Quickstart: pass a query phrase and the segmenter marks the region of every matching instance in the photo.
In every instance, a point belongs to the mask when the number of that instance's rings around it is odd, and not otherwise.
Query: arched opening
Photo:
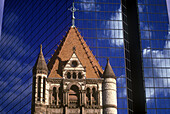
[[[86,104],[89,105],[90,105],[90,88],[87,88],[86,91]]]
[[[70,79],[71,77],[71,73],[69,71],[67,74],[67,78]]]
[[[76,85],[72,85],[69,92],[69,106],[72,107],[78,107],[79,105],[79,89]]]
[[[78,74],[78,78],[81,79],[82,79],[83,76],[82,75],[80,71]]]
[[[52,100],[52,104],[56,105],[56,99],[57,101],[56,97],[57,99],[56,87],[53,87],[53,89]]]
[[[78,63],[75,59],[73,62],[72,60],[71,66],[73,67],[77,67],[78,65]]]
[[[45,87],[46,78],[44,76],[43,81],[43,102],[45,102],[45,93],[46,87],[45,89],[46,85]]]
[[[97,105],[97,95],[96,88],[93,88],[92,91],[92,103],[93,105]]]
[[[38,94],[37,101],[40,101],[41,95],[41,77],[38,77]]]
[[[59,98],[58,103],[60,106],[62,103],[63,96],[62,92],[62,89],[63,88],[59,87],[59,91],[58,98]]]
[[[77,77],[75,72],[73,72],[73,79],[77,79],[75,78]]]

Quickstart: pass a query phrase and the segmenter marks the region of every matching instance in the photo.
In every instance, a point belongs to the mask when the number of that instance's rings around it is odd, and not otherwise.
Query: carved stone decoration
[[[62,79],[53,79],[47,78],[47,82],[51,83],[49,82],[53,83],[57,83],[60,84],[62,81]]]

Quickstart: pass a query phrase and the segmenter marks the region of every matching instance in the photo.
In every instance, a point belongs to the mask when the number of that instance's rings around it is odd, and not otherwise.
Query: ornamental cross
[[[73,3],[73,7],[69,8],[68,11],[69,9],[72,13],[72,27],[75,27],[75,19],[74,12],[78,10],[78,8],[77,10],[74,6],[74,1]]]

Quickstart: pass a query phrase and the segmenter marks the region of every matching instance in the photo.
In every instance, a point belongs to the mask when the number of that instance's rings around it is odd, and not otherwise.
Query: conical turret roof
[[[43,55],[42,49],[42,45],[40,45],[40,52],[36,62],[33,68],[33,74],[42,73],[42,74],[46,74],[47,75],[48,74],[48,70],[47,65],[45,61],[45,59]]]
[[[103,74],[103,78],[116,78],[116,77],[114,73],[110,64],[109,59],[107,59],[107,63]]]

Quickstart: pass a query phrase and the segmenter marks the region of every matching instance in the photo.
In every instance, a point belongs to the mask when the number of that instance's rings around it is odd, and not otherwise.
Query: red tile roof
[[[85,66],[86,68],[86,78],[100,78],[100,77],[103,73],[103,71],[101,67],[91,51],[75,26],[74,28],[71,27],[64,38],[63,39],[59,46],[50,60],[47,66],[50,71],[49,78],[62,78],[62,69],[64,65],[65,65],[72,55],[73,53],[73,47],[77,48],[76,49],[76,54],[78,57],[84,68]]]

